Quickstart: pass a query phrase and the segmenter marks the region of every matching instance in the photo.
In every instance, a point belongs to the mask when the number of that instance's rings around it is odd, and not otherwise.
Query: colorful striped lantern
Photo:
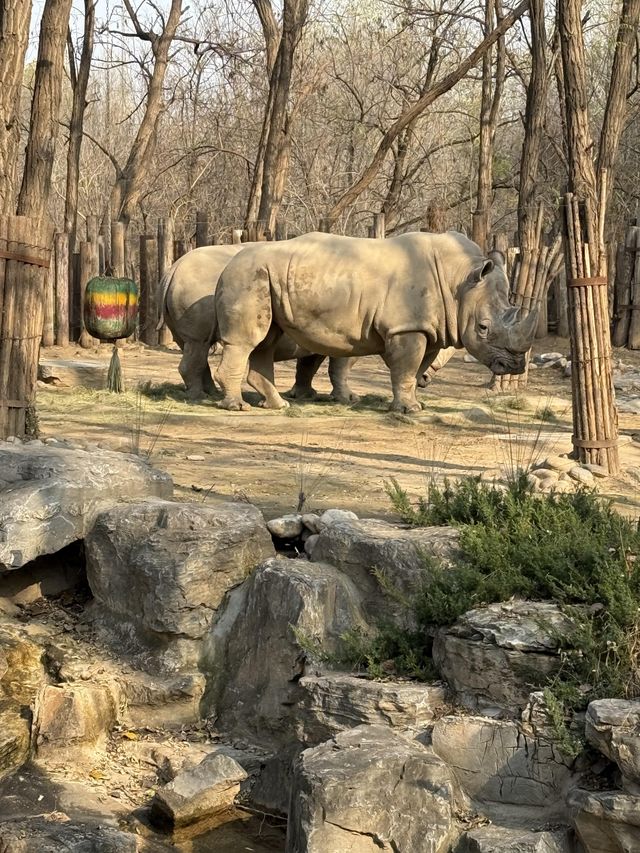
[[[87,283],[84,300],[84,323],[88,333],[104,342],[113,340],[114,348],[107,376],[107,389],[120,393],[124,391],[124,384],[118,352],[115,342],[119,339],[129,337],[135,330],[138,312],[138,288],[134,280],[104,276],[96,276]]]

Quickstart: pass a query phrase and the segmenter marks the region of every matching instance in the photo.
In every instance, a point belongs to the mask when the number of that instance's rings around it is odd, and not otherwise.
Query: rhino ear
[[[478,266],[472,271],[470,278],[474,283],[478,283],[492,271],[495,265],[493,260],[487,258]]]
[[[503,252],[497,249],[493,249],[488,253],[488,257],[493,261],[495,265],[504,268],[506,263],[506,258]]]

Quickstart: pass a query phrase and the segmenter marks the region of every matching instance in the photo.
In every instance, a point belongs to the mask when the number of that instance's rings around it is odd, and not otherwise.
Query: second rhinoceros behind
[[[273,383],[273,355],[279,339],[286,333],[303,349],[332,356],[357,356],[380,354],[390,369],[394,410],[413,411],[421,409],[415,394],[415,378],[444,347],[464,348],[497,374],[522,373],[537,321],[535,311],[525,318],[509,303],[507,279],[501,262],[486,257],[477,245],[463,235],[453,232],[435,234],[409,233],[383,241],[313,233],[279,243],[259,244],[238,254],[224,269],[216,292],[217,338],[224,345],[221,363],[216,375],[224,394],[223,406],[232,409],[249,408],[241,396],[241,382],[249,359],[248,381],[264,398],[268,408],[284,405]]]

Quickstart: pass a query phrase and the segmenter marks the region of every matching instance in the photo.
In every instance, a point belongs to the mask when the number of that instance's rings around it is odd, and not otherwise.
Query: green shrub
[[[504,489],[471,478],[430,488],[427,496],[414,506],[395,480],[386,486],[392,502],[403,521],[414,526],[453,525],[460,529],[460,559],[455,567],[446,567],[426,558],[422,582],[410,600],[417,627],[415,635],[396,631],[391,643],[388,629],[359,651],[371,674],[380,663],[379,652],[391,656],[394,645],[400,650],[398,672],[409,662],[413,671],[429,673],[428,646],[423,639],[437,627],[449,625],[469,609],[517,597],[532,600],[554,600],[571,616],[575,628],[571,635],[559,637],[561,671],[545,687],[554,700],[554,718],[585,707],[594,698],[636,696],[640,690],[639,654],[640,642],[640,527],[622,516],[592,491],[580,490],[571,494],[534,495],[525,475],[519,475]]]

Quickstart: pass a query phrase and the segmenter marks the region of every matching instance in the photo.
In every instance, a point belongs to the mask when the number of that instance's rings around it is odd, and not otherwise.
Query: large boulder
[[[304,695],[299,681],[308,671],[315,672],[321,659],[340,648],[340,636],[353,627],[366,628],[358,592],[354,584],[333,566],[296,559],[278,558],[264,562],[239,589],[233,590],[209,634],[202,663],[209,680],[203,703],[204,712],[215,716],[219,730],[250,736],[268,746],[290,744],[296,716],[296,707]]]
[[[248,504],[234,503],[206,506],[200,503],[177,503],[160,500],[115,507],[99,515],[85,542],[88,581],[96,601],[96,618],[107,641],[141,655],[147,654],[150,662],[165,671],[173,672],[197,665],[202,642],[226,593],[245,579],[255,566],[274,554],[272,541],[259,510]]]
[[[527,828],[517,828],[495,825],[486,825],[467,831],[454,853],[574,853],[575,849],[572,832],[568,827],[531,829]]]
[[[428,748],[385,727],[364,725],[345,732],[324,744],[303,752],[296,766],[291,796],[286,853],[371,853],[382,850],[399,853],[449,853],[459,833],[455,820],[455,785],[449,770]]]
[[[531,692],[541,686],[559,667],[559,637],[571,634],[574,625],[556,604],[545,602],[513,601],[491,605],[470,611],[461,616],[454,625],[440,630],[436,636],[433,649],[434,662],[462,704],[469,709],[487,712],[497,707],[511,712],[521,710],[526,706]]]
[[[621,772],[623,786],[629,793],[640,794],[640,700],[605,699],[592,702],[588,706],[585,723],[585,730],[588,741],[597,749],[617,764]]]
[[[432,734],[433,750],[451,769],[463,791],[477,803],[482,804],[486,812],[491,804],[524,806],[542,808],[548,818],[564,813],[564,792],[572,776],[572,760],[563,757],[549,740],[525,732],[517,722],[469,716],[447,716],[436,721]]]
[[[308,745],[317,745],[344,730],[364,724],[386,725],[397,729],[418,732],[428,727],[435,717],[441,715],[448,708],[448,692],[443,685],[422,684],[411,682],[379,682],[340,673],[331,673],[319,676],[306,676],[300,679],[301,696],[297,716],[303,741]]]
[[[407,607],[397,601],[398,597],[387,593],[391,590],[407,598],[418,589],[422,580],[426,558],[434,558],[445,565],[454,563],[458,554],[459,532],[452,527],[430,527],[413,529],[379,520],[341,520],[322,529],[311,550],[311,560],[329,563],[339,568],[352,579],[363,593],[365,610],[370,617],[378,618],[382,615],[392,618],[400,624],[411,626],[411,614]]]
[[[586,853],[634,853],[640,849],[640,798],[618,791],[591,791],[576,789],[569,794],[568,803],[573,815],[576,831]]]
[[[97,514],[106,508],[124,502],[152,496],[171,498],[173,488],[170,475],[153,469],[139,457],[106,451],[73,450],[58,446],[0,443],[0,570],[16,570],[40,555],[55,553],[70,543],[83,538],[91,528]]]
[[[117,695],[104,686],[81,683],[75,684],[47,685],[44,690],[39,701],[37,727],[38,732],[37,749],[38,757],[57,755],[64,755],[67,760],[70,749],[93,749],[97,746],[103,745],[117,718],[118,712]]]

